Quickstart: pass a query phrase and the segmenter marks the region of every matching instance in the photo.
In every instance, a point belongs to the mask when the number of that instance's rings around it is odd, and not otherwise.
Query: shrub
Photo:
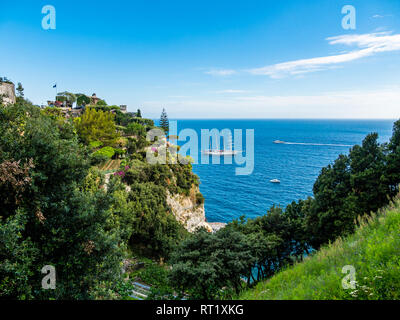
[[[100,141],[94,141],[90,142],[89,146],[93,149],[95,149],[100,147],[104,144]]]
[[[204,202],[204,197],[199,191],[196,195],[196,204],[199,205],[203,204]]]
[[[103,154],[99,154],[95,152],[90,157],[91,165],[98,165],[108,160],[110,159],[105,155]]]
[[[125,132],[128,135],[144,136],[146,133],[145,127],[139,123],[134,122],[132,123],[131,123],[126,127]]]
[[[96,156],[103,156],[109,158],[107,159],[111,159],[114,156],[115,152],[114,148],[110,147],[104,147],[94,153],[93,155]]]
[[[114,150],[114,158],[119,158],[125,154],[125,150],[117,148],[115,149]]]

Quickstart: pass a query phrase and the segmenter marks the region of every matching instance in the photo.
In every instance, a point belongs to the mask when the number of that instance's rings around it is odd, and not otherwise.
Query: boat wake
[[[327,146],[344,147],[351,147],[354,145],[340,144],[331,144],[315,143],[311,143],[293,142],[288,142],[277,140],[273,142],[277,144],[299,145],[303,145],[314,146]]]

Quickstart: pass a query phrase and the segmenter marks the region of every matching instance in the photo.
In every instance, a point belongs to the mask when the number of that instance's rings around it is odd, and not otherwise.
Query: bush
[[[61,124],[40,112],[40,109],[24,102],[19,102],[6,108],[0,107],[0,164],[0,169],[13,169],[16,174],[9,170],[0,171],[0,204],[1,208],[0,231],[0,297],[4,299],[88,299],[92,297],[91,290],[102,283],[110,287],[120,276],[120,263],[124,246],[119,236],[119,231],[111,226],[111,197],[97,187],[98,177],[95,172],[89,172],[90,165],[86,148],[82,146],[69,123]],[[43,276],[40,271],[44,265],[51,265],[56,268],[57,282],[55,290],[42,290],[41,283]],[[34,166],[30,166],[27,159],[31,159]]]
[[[145,136],[146,132],[145,127],[139,123],[133,122],[128,125],[124,131],[126,132],[124,133],[128,135]]]
[[[114,148],[114,153],[113,157],[117,159],[124,155],[125,154],[125,150],[117,148],[115,150]]]
[[[110,159],[105,155],[101,154],[93,153],[90,157],[90,159],[91,165],[95,166],[105,162],[106,161]]]
[[[196,195],[196,204],[198,205],[202,205],[204,202],[204,197],[199,191]]]
[[[115,152],[114,148],[110,147],[104,147],[94,153],[93,155],[96,157],[103,156],[107,158],[107,159],[111,159],[114,156]]]
[[[89,146],[93,149],[96,149],[102,146],[104,144],[100,141],[94,141],[90,142]]]

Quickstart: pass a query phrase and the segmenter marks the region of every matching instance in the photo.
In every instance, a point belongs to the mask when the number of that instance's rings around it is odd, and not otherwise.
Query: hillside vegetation
[[[188,234],[183,225],[177,220],[167,202],[167,193],[189,195],[191,189],[199,184],[198,177],[193,174],[191,164],[181,161],[176,164],[150,164],[147,160],[147,148],[153,146],[149,153],[170,156],[165,140],[154,142],[146,140],[147,132],[155,127],[151,119],[141,118],[141,111],[134,113],[122,113],[117,106],[109,106],[105,104],[84,106],[79,114],[72,116],[57,107],[38,108],[20,94],[15,104],[3,105],[0,96],[0,208],[0,299],[120,299],[129,296],[134,288],[136,274],[132,273],[132,281],[126,280],[130,272],[143,267],[144,280],[153,279],[149,284],[159,286],[162,282],[156,280],[165,274],[163,267],[156,264],[167,260],[174,249]],[[57,275],[55,289],[48,290],[42,286],[43,266],[51,266]],[[154,266],[144,266],[142,258],[154,260]]]
[[[161,134],[157,141],[147,141],[149,130],[155,129],[153,120],[140,117],[142,112],[124,113],[116,106],[98,102],[94,105],[85,105],[78,114],[66,114],[64,109],[55,107],[39,108],[23,98],[22,85],[15,104],[2,105],[0,96],[0,242],[0,297],[12,299],[117,299],[128,298],[136,287],[132,282],[141,280],[153,287],[149,299],[224,299],[236,297],[244,290],[243,298],[299,299],[397,299],[399,259],[397,202],[378,218],[370,214],[388,206],[400,191],[400,119],[393,124],[393,134],[388,142],[380,144],[377,133],[369,133],[363,141],[322,169],[313,186],[313,197],[292,202],[284,208],[273,206],[262,215],[251,219],[241,217],[213,234],[203,227],[190,234],[176,217],[169,197],[191,197],[191,202],[202,206],[204,199],[198,192],[200,180],[192,171],[191,161],[177,156],[178,147],[168,147],[168,119],[164,109],[158,130]],[[351,290],[341,289],[342,268],[349,265],[355,267],[358,287]],[[56,290],[42,288],[43,266],[52,266],[57,273]],[[355,224],[357,217],[365,215],[370,217]],[[65,93],[65,99],[72,99],[74,95]],[[142,258],[148,258],[153,263],[145,264]]]
[[[344,238],[339,238],[333,243],[322,248],[303,261],[292,266],[278,273],[268,280],[258,283],[255,288],[247,290],[240,295],[239,299],[286,300],[301,299],[305,300],[326,299],[374,300],[379,299],[391,300],[400,298],[400,201],[398,198],[392,205],[378,214],[363,219],[354,234]],[[349,265],[354,266],[355,270],[355,281],[356,288],[343,289],[342,280],[349,273],[342,273],[342,268]]]

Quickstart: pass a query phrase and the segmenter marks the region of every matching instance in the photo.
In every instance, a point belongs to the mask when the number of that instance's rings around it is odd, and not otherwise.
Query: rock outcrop
[[[196,199],[194,195],[198,192],[198,188],[193,188],[190,196],[186,196],[181,194],[176,194],[172,195],[167,189],[167,203],[170,207],[176,219],[190,232],[194,232],[197,228],[202,227],[206,228],[209,232],[213,232],[213,228],[206,222],[204,204],[197,204]]]

